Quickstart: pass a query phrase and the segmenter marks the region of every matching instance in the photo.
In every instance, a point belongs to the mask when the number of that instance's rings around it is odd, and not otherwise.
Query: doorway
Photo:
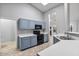
[[[4,19],[0,19],[1,23],[0,27],[1,29],[1,40],[0,41],[1,47],[3,50],[9,48],[9,49],[12,48],[16,48],[16,32],[17,34],[16,29],[17,29],[16,26],[16,21],[14,20]]]

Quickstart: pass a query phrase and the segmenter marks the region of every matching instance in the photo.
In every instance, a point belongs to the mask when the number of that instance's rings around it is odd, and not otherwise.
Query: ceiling
[[[47,12],[47,11],[60,5],[64,3],[49,3],[46,5],[41,4],[43,3],[30,3],[32,6],[36,8],[42,12]]]

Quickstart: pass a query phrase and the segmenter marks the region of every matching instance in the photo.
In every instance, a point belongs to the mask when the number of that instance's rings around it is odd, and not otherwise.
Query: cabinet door
[[[30,43],[30,37],[24,37],[22,38],[21,39],[21,49],[29,48],[31,46]]]
[[[29,20],[22,19],[20,20],[19,21],[19,29],[29,29]]]
[[[31,39],[31,46],[33,46],[37,45],[37,36],[32,36]]]
[[[29,29],[35,29],[35,22],[34,21],[30,21],[29,24]]]
[[[44,42],[48,42],[48,34],[44,34]]]

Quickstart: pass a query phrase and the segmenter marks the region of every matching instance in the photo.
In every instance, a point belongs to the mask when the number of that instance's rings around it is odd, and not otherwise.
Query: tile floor
[[[19,51],[18,48],[17,50],[15,44],[13,42],[11,43],[12,42],[8,43],[8,46],[7,44],[2,46],[2,48],[0,48],[0,56],[36,56],[37,52],[38,52],[48,47],[49,47],[49,43],[45,43],[41,45],[33,47],[34,48],[30,48],[23,51]]]
[[[50,44],[50,41],[41,45],[30,48],[23,51],[18,50],[16,47],[16,43],[14,42],[9,42],[3,45],[2,44],[2,48],[0,48],[0,56],[36,56],[38,52],[41,52],[39,51],[43,50],[53,44]]]

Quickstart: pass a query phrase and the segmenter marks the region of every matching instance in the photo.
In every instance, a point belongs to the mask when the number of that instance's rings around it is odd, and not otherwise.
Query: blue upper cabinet
[[[29,20],[23,19],[19,19],[18,21],[18,25],[19,29],[25,30],[23,29],[29,29]]]
[[[18,29],[24,30],[27,29],[35,29],[35,24],[40,25],[42,25],[42,29],[45,29],[45,22],[41,21],[32,21],[34,20],[22,19],[22,18],[18,20]]]

